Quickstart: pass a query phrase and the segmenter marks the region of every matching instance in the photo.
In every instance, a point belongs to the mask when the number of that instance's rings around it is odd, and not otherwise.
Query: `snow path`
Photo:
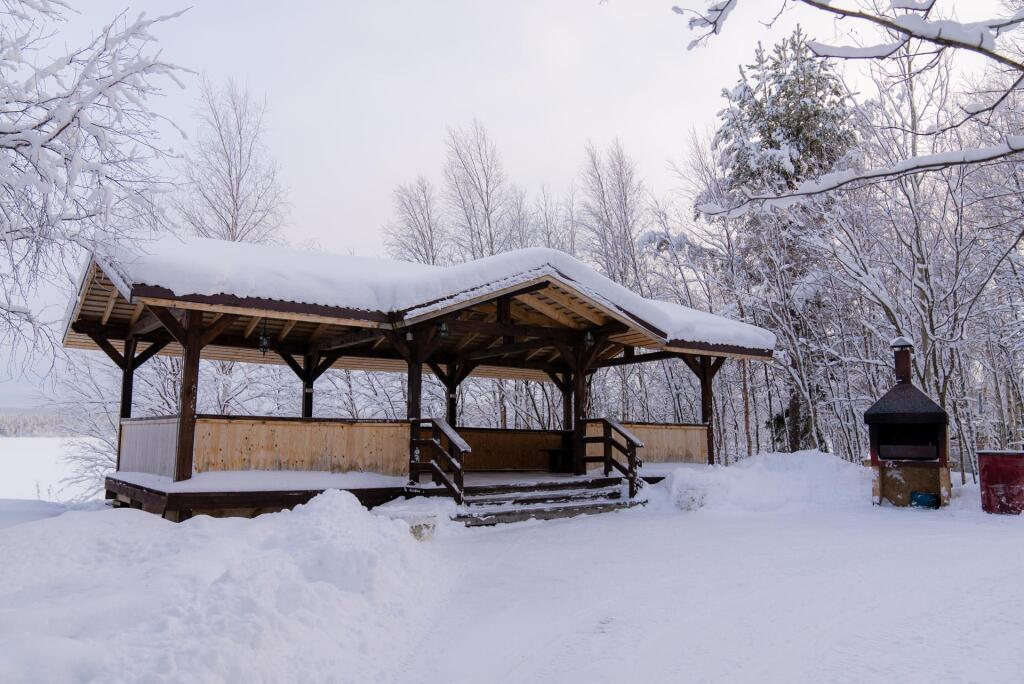
[[[1021,520],[946,513],[870,508],[851,515],[810,517],[793,513],[727,514],[630,511],[611,515],[479,530],[444,541],[447,565],[464,568],[429,635],[416,649],[421,671],[409,681],[508,682],[701,681],[835,682],[892,681],[1019,682],[1024,674],[1024,655],[1018,645],[1024,626],[1024,526]]]

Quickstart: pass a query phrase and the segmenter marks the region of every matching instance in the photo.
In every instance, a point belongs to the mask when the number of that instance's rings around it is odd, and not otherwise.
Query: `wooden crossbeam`
[[[151,343],[145,350],[137,355],[132,361],[132,370],[136,369],[142,365],[148,360],[165,348],[169,344],[168,340]]]
[[[101,317],[101,325],[107,325],[118,297],[118,292],[116,288],[112,287],[107,299],[103,313]]]
[[[200,338],[200,344],[204,347],[212,342],[240,317],[235,314],[222,314],[206,327]]]
[[[451,383],[451,379],[446,371],[439,366],[441,365],[428,359],[427,364],[431,369],[434,374],[446,387],[450,387]]]
[[[308,339],[312,342],[318,340],[322,335],[329,325],[326,323],[319,323],[314,329],[311,333]]]
[[[597,368],[611,367],[671,359],[680,358],[680,354],[676,352],[661,351],[642,354],[627,354],[621,357],[603,360],[596,364]]]
[[[544,296],[560,304],[581,317],[597,325],[601,325],[607,322],[607,318],[601,314],[592,310],[582,302],[574,299],[569,295],[559,290],[550,288],[544,291]]]
[[[543,337],[551,339],[557,338],[569,342],[574,341],[578,335],[577,331],[564,329],[556,327],[539,326],[511,323],[507,324],[491,321],[459,320],[448,321],[449,330],[453,333],[458,334],[473,333],[491,336]]]
[[[312,370],[310,374],[310,379],[314,381],[333,366],[343,355],[342,351],[338,350],[329,353],[323,356],[318,363]]]
[[[271,348],[293,371],[301,380],[305,381],[306,377],[306,370],[295,360],[291,354],[287,353],[279,347],[276,343],[272,343]]]
[[[187,341],[187,334],[185,328],[177,318],[173,315],[171,311],[163,307],[157,306],[150,306],[149,309],[179,344],[185,345]]]
[[[350,347],[376,340],[385,336],[382,331],[374,329],[375,330],[360,330],[332,336],[324,339],[314,345],[316,350],[323,352]]]
[[[283,341],[293,329],[296,325],[297,321],[293,319],[286,321],[282,329],[278,335],[277,338],[278,341]]]
[[[245,328],[243,334],[243,338],[248,338],[263,319],[262,317],[257,316],[253,316],[248,323]]]
[[[89,336],[97,345],[118,367],[124,369],[126,365],[125,357],[113,346],[107,338],[97,334],[89,334]]]
[[[529,341],[516,343],[504,344],[486,349],[479,350],[468,354],[463,357],[466,360],[478,360],[498,356],[503,356],[509,354],[535,350],[538,345],[549,346],[554,342],[543,340],[531,340]]]
[[[141,337],[164,326],[162,321],[152,313],[147,313],[130,325],[130,336]]]
[[[144,305],[140,303],[135,305],[129,320],[129,325],[132,326],[136,324],[142,315],[144,309]]]
[[[532,294],[522,298],[518,301],[532,309],[553,320],[566,326],[573,328],[578,328],[582,327],[580,323],[570,316],[553,305],[539,299],[537,294]]]

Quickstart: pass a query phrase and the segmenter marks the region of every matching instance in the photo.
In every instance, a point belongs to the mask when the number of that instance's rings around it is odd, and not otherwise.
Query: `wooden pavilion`
[[[610,478],[627,483],[630,496],[640,485],[640,453],[649,461],[715,461],[711,383],[726,358],[769,360],[775,340],[766,330],[681,306],[640,298],[563,253],[533,248],[446,268],[200,239],[167,238],[92,254],[67,320],[64,346],[78,349],[101,349],[122,371],[118,470],[106,480],[107,497],[179,520],[198,512],[280,510],[334,486],[351,490],[368,506],[405,494],[452,495],[460,503],[470,494],[469,473],[489,472],[491,487],[505,476],[521,481],[527,472],[563,477],[563,485],[551,484],[551,478],[535,478],[535,490],[564,486],[564,478],[598,482],[587,469],[602,469],[605,486]],[[691,425],[622,424],[608,418],[587,415],[587,377],[600,368],[679,358],[697,375],[701,389],[701,423]],[[196,414],[200,359],[285,364],[293,370],[301,387],[301,417],[216,416]],[[554,382],[563,398],[562,430],[497,430],[458,426],[457,388],[469,376]],[[407,376],[407,419],[399,421],[337,420],[313,416],[315,380],[332,368],[401,372]],[[182,357],[181,409],[177,416],[134,418],[132,415],[133,374],[146,361],[159,353]],[[446,416],[423,416],[421,401],[423,373],[432,373],[448,389]]]

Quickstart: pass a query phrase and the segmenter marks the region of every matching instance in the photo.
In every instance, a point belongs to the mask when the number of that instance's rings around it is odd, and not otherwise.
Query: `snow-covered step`
[[[515,493],[529,493],[541,491],[562,490],[574,490],[574,491],[605,488],[621,485],[622,477],[595,477],[583,479],[573,479],[567,478],[548,481],[526,481],[519,483],[513,483],[489,485],[466,485],[465,490],[466,496],[474,496],[508,494]]]
[[[621,486],[589,489],[561,489],[537,492],[511,492],[498,494],[476,495],[466,496],[465,504],[472,506],[507,505],[518,505],[542,503],[552,503],[601,499],[617,499],[621,497]]]
[[[596,501],[555,506],[545,505],[499,506],[491,508],[483,508],[452,516],[453,520],[460,522],[469,527],[518,522],[534,519],[543,520],[613,512],[644,504],[642,501],[634,501],[601,499]]]

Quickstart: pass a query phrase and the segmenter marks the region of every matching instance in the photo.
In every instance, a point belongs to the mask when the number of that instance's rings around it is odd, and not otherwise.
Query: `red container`
[[[979,451],[978,456],[982,505],[983,510],[989,513],[1012,514],[1021,514],[1024,510],[1024,451]]]

